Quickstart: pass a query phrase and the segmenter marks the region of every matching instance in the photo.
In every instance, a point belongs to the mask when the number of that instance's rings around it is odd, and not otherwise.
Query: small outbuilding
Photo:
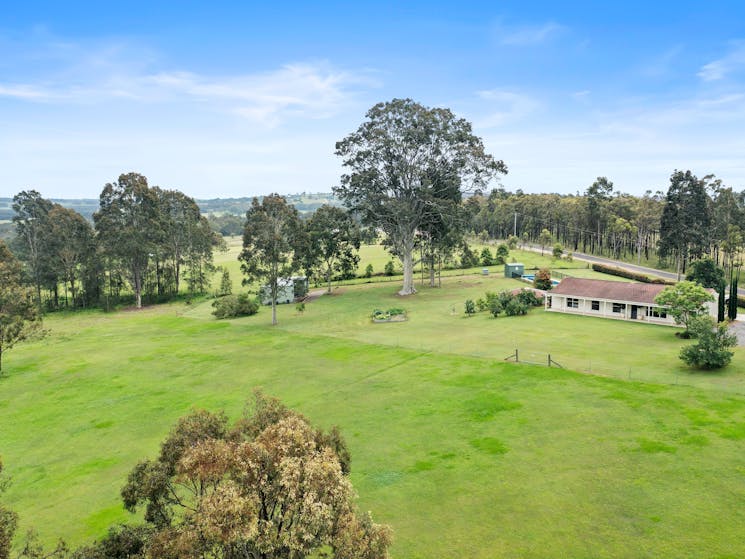
[[[278,304],[288,304],[307,295],[309,283],[306,276],[295,276],[288,278],[282,278],[278,280],[278,288],[276,302]],[[261,300],[263,305],[271,305],[271,293],[269,285],[263,285],[260,290]]]
[[[520,279],[523,274],[524,276],[524,264],[520,263],[506,263],[504,267],[504,272],[505,278],[514,279]]]

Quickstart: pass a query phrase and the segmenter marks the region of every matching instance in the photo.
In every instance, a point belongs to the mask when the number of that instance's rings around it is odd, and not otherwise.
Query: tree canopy
[[[386,557],[391,534],[387,527],[374,524],[368,515],[360,515],[354,508],[354,493],[348,477],[349,455],[343,440],[336,430],[325,432],[313,428],[303,416],[286,408],[276,400],[257,393],[254,406],[232,428],[224,415],[197,411],[179,420],[163,443],[158,459],[141,462],[133,469],[121,494],[129,511],[145,504],[145,520],[155,529],[147,544],[145,556],[163,558],[303,558],[328,545],[338,559],[382,559]]]
[[[280,280],[290,277],[301,266],[297,256],[300,251],[298,245],[301,241],[300,223],[297,210],[288,204],[285,198],[277,194],[271,194],[260,201],[254,197],[251,208],[247,211],[243,239],[243,248],[238,260],[242,261],[241,268],[246,277],[244,283],[255,281],[266,281],[271,301],[272,311],[272,324],[277,324],[276,307]]]
[[[333,190],[351,210],[359,213],[364,223],[381,228],[386,233],[392,253],[399,257],[403,265],[404,277],[401,296],[415,293],[413,281],[413,255],[417,232],[428,224],[440,222],[460,202],[463,189],[482,189],[498,174],[507,172],[506,165],[486,153],[481,139],[473,135],[470,123],[457,117],[448,109],[426,107],[409,99],[394,99],[374,106],[366,114],[367,120],[355,131],[336,144],[336,154],[343,158],[343,164],[348,171],[341,178],[341,184]]]
[[[699,316],[706,314],[706,309],[705,304],[714,300],[714,298],[706,289],[696,282],[686,281],[681,281],[664,289],[656,296],[655,301],[658,305],[668,307],[670,313],[673,317],[676,323],[685,326],[687,332],[690,331],[691,320]]]

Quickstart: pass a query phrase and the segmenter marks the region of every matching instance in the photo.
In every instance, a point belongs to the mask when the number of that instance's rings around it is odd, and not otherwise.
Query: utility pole
[[[517,212],[514,212],[514,219],[513,232],[513,236],[517,237],[516,232],[517,216]]]

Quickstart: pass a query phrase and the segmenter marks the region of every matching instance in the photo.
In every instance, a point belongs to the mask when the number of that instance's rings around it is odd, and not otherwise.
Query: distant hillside
[[[241,198],[219,198],[203,200],[196,199],[202,213],[215,215],[230,214],[243,216],[251,204],[253,197],[245,197]],[[286,195],[287,200],[297,208],[300,213],[308,213],[314,211],[323,204],[329,204],[338,206],[342,203],[330,193],[303,193],[299,194]],[[99,203],[98,199],[51,199],[51,201],[76,211],[92,222],[92,214],[98,210]],[[14,214],[12,207],[12,198],[0,198],[0,222],[11,220]]]

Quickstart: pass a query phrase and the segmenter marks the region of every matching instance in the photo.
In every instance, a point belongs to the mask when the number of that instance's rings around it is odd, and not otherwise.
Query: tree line
[[[522,241],[545,244],[541,237],[547,230],[550,237],[570,250],[611,257],[616,259],[657,260],[663,265],[685,272],[691,262],[707,256],[727,270],[736,264],[744,247],[745,217],[745,191],[737,192],[711,175],[700,178],[688,171],[677,170],[672,173],[666,193],[647,191],[642,197],[615,191],[613,183],[605,177],[599,177],[581,194],[529,194],[518,190],[513,193],[499,187],[486,194],[478,194],[464,201],[474,232],[485,232],[489,237],[506,238],[516,234]]]
[[[143,298],[154,300],[176,295],[183,284],[193,293],[204,292],[210,283],[213,249],[220,244],[221,238],[212,232],[208,222],[193,199],[179,191],[149,186],[145,176],[135,173],[127,173],[103,187],[92,224],[77,212],[46,199],[36,190],[22,191],[13,198],[15,237],[11,242],[12,251],[23,263],[27,281],[33,286],[38,309],[75,308],[93,306],[108,306],[121,302],[124,289],[129,285],[137,308],[141,307]]]

